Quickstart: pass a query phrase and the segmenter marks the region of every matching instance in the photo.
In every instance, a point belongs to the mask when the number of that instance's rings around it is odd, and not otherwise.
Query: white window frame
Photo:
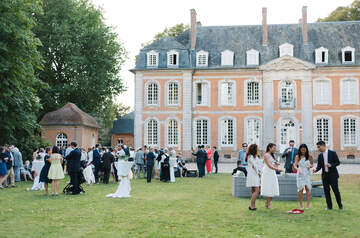
[[[210,81],[206,80],[199,79],[201,80],[195,80],[197,81],[193,82],[193,103],[194,107],[199,106],[210,106],[211,102],[211,86]],[[203,84],[207,84],[207,89],[204,89],[203,92],[207,94],[207,99],[205,103],[203,99],[202,102],[204,103],[200,104],[197,104],[197,84],[199,84],[199,83]]]
[[[178,106],[180,105],[181,97],[181,86],[179,81],[177,80],[170,80],[166,82],[166,102],[168,107],[174,106]],[[177,103],[170,103],[170,84],[177,84],[178,90],[178,99]]]
[[[66,133],[62,132],[61,132],[57,134],[56,137],[55,145],[60,148],[60,147],[65,146],[67,147],[69,145],[68,142],[68,137]]]
[[[166,125],[164,135],[167,147],[171,147],[180,148],[180,142],[181,136],[180,134],[181,130],[180,126],[181,128],[180,120],[178,118],[174,117],[168,117],[166,121]],[[170,123],[171,121],[175,121],[177,124],[177,144],[173,143],[170,143],[169,132]]]
[[[315,63],[318,64],[328,64],[328,49],[323,47],[321,47],[316,49],[315,50]],[[322,55],[323,51],[325,53],[324,62],[322,60]]]
[[[236,81],[228,79],[223,79],[225,80],[220,80],[218,83],[218,105],[221,106],[236,106]],[[232,98],[232,102],[230,103],[226,103],[223,101],[223,97],[222,86],[224,84],[231,84],[232,86],[231,90]]]
[[[285,43],[279,46],[279,56],[282,57],[286,55],[291,56],[293,56],[293,50],[294,46],[292,44],[288,43]]]
[[[179,52],[175,50],[169,50],[171,51],[167,52],[167,66],[170,67],[178,67],[179,65]],[[173,63],[173,59],[172,58],[175,54],[176,56],[176,64]]]
[[[345,64],[351,64],[355,63],[355,48],[349,47],[351,46],[347,46],[343,48],[342,49],[342,63]],[[352,61],[345,61],[345,52],[348,52],[349,50],[352,54]]]
[[[158,81],[154,80],[150,80],[145,83],[145,105],[150,107],[155,106],[159,106],[160,104],[160,99],[161,93],[160,95],[161,91],[160,84]],[[148,101],[148,90],[149,92],[148,88],[150,84],[156,84],[158,89],[157,91],[158,99],[157,97],[157,101],[156,105],[155,103],[150,104]]]
[[[344,78],[340,80],[340,104],[343,105],[358,105],[359,103],[359,79],[350,77],[348,78]],[[355,83],[355,86],[353,87],[354,91],[350,93],[354,98],[353,102],[347,102],[345,97],[346,93],[345,94],[344,82],[346,81],[351,81]]]
[[[257,106],[262,105],[262,84],[261,80],[257,79],[258,78],[254,78],[252,79],[244,80],[244,98],[245,106],[253,106],[253,105]],[[259,102],[257,103],[250,103],[248,99],[248,84],[253,82],[258,83],[259,89]]]
[[[359,121],[359,117],[352,115],[346,115],[341,117],[341,146],[342,150],[346,147],[357,147],[359,151],[360,147],[360,138],[359,140],[360,135],[360,131],[359,126],[360,128]],[[355,143],[353,144],[345,144],[344,125],[344,120],[346,119],[351,119],[355,120]]]
[[[314,79],[313,84],[313,105],[332,105],[332,82],[330,79],[326,78],[316,78],[318,79]],[[329,84],[329,87],[328,96],[327,100],[322,102],[321,100],[323,99],[323,95],[319,95],[317,91],[318,91],[319,83],[322,83],[320,82],[325,82]]]
[[[249,146],[251,143],[250,141],[249,143],[249,138],[248,131],[249,133],[248,122],[251,120],[258,120],[260,124],[259,133],[259,143],[257,144],[259,149],[262,148],[263,144],[263,140],[262,142],[263,136],[262,137],[263,133],[262,127],[263,129],[262,122],[262,118],[258,116],[249,116],[244,119],[244,140]]]
[[[155,147],[159,147],[160,143],[160,128],[161,128],[160,124],[160,120],[158,118],[154,117],[150,117],[146,119],[144,125],[144,144],[148,146]],[[157,142],[155,145],[154,143],[150,144],[148,140],[148,123],[152,120],[153,120],[157,122]]]
[[[296,81],[294,80],[290,80],[291,79],[287,80],[283,80],[279,83],[278,90],[278,97],[279,109],[281,105],[280,104],[282,101],[282,89],[286,84],[287,82],[291,82],[293,87],[293,97],[295,101],[294,100],[295,104],[295,109],[297,106],[297,88]]]
[[[254,49],[249,49],[251,50],[246,51],[246,60],[247,66],[255,66],[259,65],[259,51],[258,51]]]
[[[236,127],[237,123],[236,118],[229,116],[226,116],[219,118],[218,123],[218,132],[219,138],[218,136],[219,143],[219,147],[222,147],[233,148],[235,151],[236,149],[237,142],[236,144],[237,132]],[[233,122],[233,136],[232,141],[233,139],[233,144],[223,144],[223,138],[224,134],[222,126],[224,120],[232,120]]]
[[[159,63],[159,53],[153,50],[152,50],[148,52],[147,53],[147,67],[152,68],[157,68]],[[155,64],[153,64],[153,59],[151,58],[155,57]]]
[[[196,52],[196,67],[207,67],[208,65],[208,54],[210,54],[206,51],[203,50]],[[201,62],[203,61],[203,58],[205,58],[205,63]]]
[[[230,50],[223,50],[225,51],[221,52],[221,65],[224,66],[233,66],[234,64],[234,52]]]
[[[201,117],[197,117],[193,119],[193,145],[196,147],[200,145],[211,145],[211,136],[210,138],[211,132],[211,122],[210,118],[202,116]],[[201,120],[207,121],[207,129],[206,127],[207,133],[206,132],[207,139],[207,143],[203,143],[199,144],[197,142],[197,121],[198,121]],[[201,142],[205,142],[202,140],[204,140],[202,136],[201,141]],[[201,134],[203,134],[203,131],[201,131]]]
[[[333,132],[332,119],[330,116],[324,115],[319,115],[313,118],[313,134],[314,144],[317,145],[315,144],[319,141],[318,137],[317,128],[317,120],[323,119],[327,119],[328,121],[328,139],[327,143],[325,140],[325,142],[329,148],[333,148]]]

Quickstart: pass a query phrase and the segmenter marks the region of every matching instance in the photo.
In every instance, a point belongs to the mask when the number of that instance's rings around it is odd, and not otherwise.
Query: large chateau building
[[[191,20],[190,29],[175,38],[165,37],[140,50],[136,66],[132,71],[135,76],[135,106],[134,139],[135,147],[146,145],[157,147],[173,147],[189,156],[192,148],[198,145],[206,145],[217,146],[221,153],[235,156],[243,142],[257,143],[263,150],[269,142],[275,142],[281,152],[287,146],[290,139],[295,139],[297,146],[304,142],[314,151],[317,140],[323,140],[343,158],[360,157],[360,115],[359,92],[360,68],[360,21],[348,22],[307,23],[307,8],[303,7],[301,21],[297,24],[267,24],[267,8],[262,9],[262,25],[220,26],[202,26],[196,19],[196,10],[190,10]]]

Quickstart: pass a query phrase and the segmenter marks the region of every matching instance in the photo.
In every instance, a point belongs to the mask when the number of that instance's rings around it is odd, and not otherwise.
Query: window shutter
[[[209,84],[207,83],[203,83],[202,86],[202,104],[208,105],[209,103]]]
[[[221,104],[223,105],[227,105],[228,103],[228,89],[227,91],[228,86],[227,83],[221,83]]]

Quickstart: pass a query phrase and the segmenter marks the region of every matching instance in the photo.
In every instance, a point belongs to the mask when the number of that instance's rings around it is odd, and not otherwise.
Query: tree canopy
[[[37,123],[37,119],[36,114],[39,110],[41,106],[36,93],[45,86],[34,74],[35,69],[41,70],[41,56],[37,50],[41,43],[32,31],[35,24],[33,13],[40,14],[42,9],[36,0],[1,0],[0,5],[0,85],[1,90],[0,97],[0,144],[15,144],[26,153],[31,153],[32,147],[39,139],[38,133],[40,129]]]
[[[43,2],[43,10],[44,14],[36,14],[36,21],[37,24],[34,29],[36,36],[41,40],[42,44],[39,48],[44,64],[43,70],[38,70],[37,75],[42,81],[47,83],[49,87],[41,90],[39,93],[40,101],[43,106],[40,117],[46,112],[55,110],[68,102],[72,102],[76,104],[83,110],[96,116],[101,117],[104,110],[113,101],[114,97],[124,91],[125,87],[119,73],[127,55],[123,45],[119,42],[118,37],[111,27],[105,25],[101,10],[96,8],[87,0],[47,0]]]
[[[337,8],[332,12],[331,12],[329,16],[324,18],[319,18],[318,21],[319,22],[342,21],[349,21],[360,20],[360,1],[357,0],[353,0],[355,1],[349,6],[342,6]]]

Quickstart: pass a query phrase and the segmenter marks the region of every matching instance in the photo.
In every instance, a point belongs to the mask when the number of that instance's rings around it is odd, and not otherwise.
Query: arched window
[[[340,88],[341,98],[341,104],[358,104],[359,102],[359,89],[358,91],[359,86],[358,81],[359,80],[350,78],[351,79],[342,79],[340,84],[341,90]]]
[[[343,131],[343,140],[344,146],[356,146],[357,142],[357,133],[356,118],[350,117],[346,117],[348,118],[344,118],[342,123],[343,123],[342,127]]]
[[[147,66],[150,67],[157,67],[158,65],[159,57],[159,53],[155,51],[151,51],[147,53]]]
[[[221,145],[226,146],[235,144],[234,143],[234,134],[235,136],[234,127],[234,120],[232,119],[224,119],[222,120],[221,121]]]
[[[150,119],[147,123],[147,137],[146,144],[150,146],[158,145],[158,122],[156,120],[152,119]]]
[[[68,143],[67,135],[63,133],[61,133],[57,135],[56,138],[56,146],[60,147],[64,146],[67,147]]]
[[[149,83],[147,86],[146,90],[147,98],[147,104],[150,105],[157,105],[159,100],[159,88],[157,84],[155,83]]]
[[[179,84],[176,82],[172,82],[168,84],[168,105],[178,105],[179,103]]]
[[[280,108],[295,108],[296,105],[295,100],[296,100],[295,98],[296,94],[295,87],[294,83],[291,81],[285,81],[280,84],[281,89],[280,94],[281,92],[280,98],[281,96],[279,104]]]
[[[168,145],[171,146],[177,146],[178,144],[178,135],[179,137],[178,128],[178,122],[176,120],[172,119],[173,120],[169,120],[168,125]]]
[[[249,145],[252,144],[256,144],[259,146],[260,146],[261,128],[261,123],[260,119],[252,118],[248,119],[247,122],[246,126],[247,132],[247,142]]]
[[[194,121],[195,140],[195,144],[196,146],[203,145],[208,145],[209,143],[209,137],[208,139],[209,131],[209,121],[206,119],[198,119]]]
[[[208,52],[201,50],[196,53],[196,66],[199,67],[204,67],[208,66]]]

